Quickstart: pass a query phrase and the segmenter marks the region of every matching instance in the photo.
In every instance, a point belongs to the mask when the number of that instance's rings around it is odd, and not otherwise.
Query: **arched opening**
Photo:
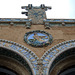
[[[75,75],[75,65],[73,65],[71,66],[66,68],[59,72],[58,75]]]
[[[50,67],[48,75],[75,75],[75,47],[68,49],[61,53],[55,58]]]
[[[19,74],[12,70],[4,66],[0,66],[0,75],[19,75]]]
[[[0,75],[33,75],[32,72],[31,68],[30,67],[24,58],[17,53],[13,51],[6,48],[0,47]]]

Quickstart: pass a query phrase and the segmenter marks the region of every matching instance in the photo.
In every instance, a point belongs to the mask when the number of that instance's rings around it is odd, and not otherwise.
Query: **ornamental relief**
[[[28,44],[34,47],[41,47],[46,46],[52,43],[53,37],[52,39],[52,35],[44,31],[40,30],[34,30],[36,31],[31,31],[26,33],[24,37],[24,41]]]
[[[75,47],[75,40],[71,40],[64,42],[61,43],[49,49],[41,58],[41,59],[37,57],[37,55],[27,48],[17,43],[11,41],[3,40],[0,39],[0,47],[3,47],[8,49],[13,52],[14,50],[15,54],[17,51],[18,54],[23,56],[25,60],[30,64],[28,65],[32,67],[31,68],[33,71],[33,75],[48,75],[48,72],[50,68],[49,69],[51,62],[52,64],[52,59],[56,57],[55,56],[61,52],[61,53],[67,49],[70,48]],[[3,53],[7,53],[3,51],[5,50],[0,50],[1,55]],[[10,54],[9,55],[10,57]]]

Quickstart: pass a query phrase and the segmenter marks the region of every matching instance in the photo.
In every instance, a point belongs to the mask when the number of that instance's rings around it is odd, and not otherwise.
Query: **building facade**
[[[31,4],[27,5],[29,6],[23,6],[22,9],[26,9],[28,12],[22,12],[22,14],[24,14],[28,16],[28,18],[27,19],[23,18],[0,18],[0,75],[7,75],[5,74],[12,75],[66,75],[66,74],[70,75],[74,75],[75,73],[75,19],[48,19],[47,20],[46,15],[45,11],[48,9],[51,9],[51,7],[48,7],[44,5],[43,4],[38,7],[31,6],[33,5]]]

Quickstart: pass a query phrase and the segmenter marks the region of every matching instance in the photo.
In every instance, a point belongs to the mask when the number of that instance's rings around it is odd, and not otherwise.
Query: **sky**
[[[58,18],[59,19],[63,18],[61,19],[75,19],[75,0],[0,0],[0,18],[28,18],[26,16],[21,14],[22,11],[26,11],[23,9],[21,9],[21,6],[27,6],[28,4],[32,4],[34,6],[40,6],[41,4],[45,4],[45,6],[50,6],[53,8],[50,10],[46,11],[47,17],[47,18],[51,19],[49,18],[56,19]]]

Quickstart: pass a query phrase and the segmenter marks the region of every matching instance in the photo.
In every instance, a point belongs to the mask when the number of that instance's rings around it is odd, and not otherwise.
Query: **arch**
[[[75,48],[75,40],[65,41],[65,42],[63,42],[55,46],[50,49],[44,54],[41,59],[43,61],[43,67],[44,67],[43,74],[49,75],[49,72],[52,69],[53,66],[55,66],[53,64],[54,63],[54,60],[55,62],[58,62],[60,59],[57,61],[56,59],[59,59],[57,57],[63,53],[65,52],[69,52],[69,50],[71,50],[72,48]],[[72,50],[70,54],[72,54],[73,53]],[[66,56],[68,56],[68,54]],[[62,57],[63,59],[64,57]],[[56,60],[56,61],[55,60]]]
[[[10,57],[15,59],[25,66],[27,69],[28,67],[28,69],[31,73],[31,75],[36,75],[37,69],[36,70],[37,62],[38,58],[39,59],[32,51],[22,45],[19,44],[14,42],[1,39],[0,40],[0,55],[2,55]]]
[[[75,47],[69,48],[65,50],[63,52],[61,52],[59,54],[57,54],[57,56],[52,61],[51,64],[49,64],[50,67],[49,67],[48,75],[51,74],[51,75],[57,75],[55,73],[59,72],[59,70],[61,70],[63,67],[62,65],[65,65],[64,67],[66,68],[68,65],[69,64],[69,66],[73,65],[73,61],[75,63]],[[54,71],[55,68],[54,67],[56,67],[57,68],[57,72],[54,73],[54,74],[52,74],[52,69]],[[62,67],[59,69],[59,67]],[[71,63],[70,65],[69,63]],[[72,59],[74,59],[72,60]],[[65,61],[67,61],[65,62]],[[59,66],[59,65],[61,65]],[[69,61],[68,60],[69,60]],[[63,63],[64,62],[64,63]],[[65,64],[66,64],[66,65]],[[74,64],[75,65],[75,64]],[[57,66],[58,65],[58,66]],[[58,67],[58,68],[57,67]]]

